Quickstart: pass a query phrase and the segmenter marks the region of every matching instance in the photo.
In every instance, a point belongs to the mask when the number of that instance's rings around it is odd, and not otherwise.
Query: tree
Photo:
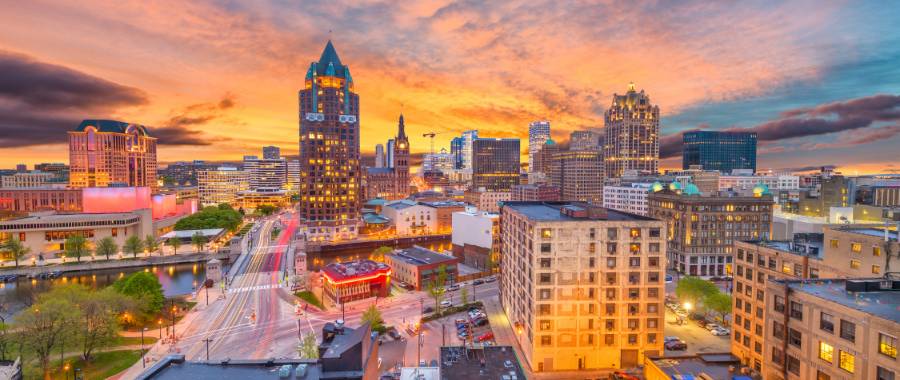
[[[384,258],[386,254],[393,252],[393,248],[386,246],[381,246],[373,251],[369,259],[378,262],[384,262]]]
[[[371,305],[362,315],[361,320],[364,323],[369,323],[371,327],[372,331],[376,331],[380,333],[384,331],[384,322],[380,311],[375,305]]]
[[[133,273],[115,282],[112,286],[117,292],[130,298],[134,301],[139,312],[145,317],[151,317],[160,311],[164,305],[165,297],[160,283],[156,276],[150,273],[141,271]]]
[[[276,206],[269,204],[262,204],[262,205],[257,206],[256,211],[262,215],[267,216],[272,215],[278,209]]]
[[[206,243],[207,243],[207,239],[202,233],[198,231],[198,232],[194,233],[191,238],[192,243],[196,248],[197,252],[200,252],[203,248]]]
[[[54,348],[62,346],[66,337],[71,333],[73,328],[81,318],[81,310],[66,297],[68,291],[62,286],[40,296],[36,304],[20,313],[17,317],[14,326],[24,347],[34,353],[40,363],[45,379],[50,379],[50,356]]]
[[[180,247],[181,243],[180,239],[177,237],[172,237],[166,240],[166,245],[170,246],[172,247],[174,252],[173,254],[177,254],[177,249]]]
[[[147,234],[144,240],[144,245],[148,251],[150,253],[158,251],[160,247],[160,243],[157,240],[152,234]]]
[[[206,207],[196,213],[182,219],[177,222],[174,229],[180,231],[187,230],[192,230],[216,228],[222,228],[234,232],[239,228],[243,220],[243,215],[227,204],[220,204],[220,205]]]
[[[436,275],[433,275],[432,280],[427,283],[427,294],[434,299],[436,312],[440,313],[440,303],[442,300],[445,293],[445,287],[447,276],[445,265],[440,265]]]
[[[80,258],[85,255],[89,254],[90,250],[88,246],[88,243],[84,236],[79,234],[68,237],[65,241],[64,248],[67,257],[75,257],[80,263]]]
[[[317,338],[314,332],[311,332],[304,335],[300,343],[297,348],[298,353],[301,359],[316,359],[319,357],[318,350],[318,345]]]
[[[122,250],[126,253],[131,253],[136,259],[138,254],[143,250],[143,243],[142,239],[135,235],[132,235],[126,239],[125,243]]]
[[[15,238],[10,238],[3,246],[9,253],[11,257],[15,260],[15,266],[18,267],[19,265],[19,260],[30,252],[30,248],[21,243],[22,242]]]
[[[693,302],[695,305],[702,301],[709,295],[719,292],[718,288],[714,284],[709,281],[704,280],[698,277],[691,276],[687,276],[678,281],[676,288],[676,295],[681,302]]]
[[[703,301],[704,306],[710,311],[719,315],[724,323],[726,320],[726,316],[732,312],[732,296],[718,291],[707,296]]]
[[[96,249],[96,253],[105,256],[108,261],[110,256],[116,253],[119,248],[112,237],[105,237],[97,243]]]
[[[463,286],[460,292],[461,303],[466,306],[469,302],[469,295],[468,288],[464,287]]]

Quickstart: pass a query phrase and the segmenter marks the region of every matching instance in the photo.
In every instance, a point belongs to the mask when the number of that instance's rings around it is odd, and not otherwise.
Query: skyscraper
[[[462,133],[462,150],[461,148],[462,164],[461,169],[466,169],[470,171],[473,169],[473,141],[478,138],[478,130],[469,130]]]
[[[601,149],[600,142],[600,134],[597,132],[589,130],[584,130],[580,131],[573,131],[570,135],[570,150],[591,150],[598,151]]]
[[[389,139],[386,143],[386,154],[385,161],[383,167],[386,168],[390,168],[394,167],[394,157],[395,143],[394,139]]]
[[[659,157],[659,107],[651,104],[649,97],[644,91],[636,92],[634,84],[630,83],[626,94],[622,95],[614,94],[612,104],[605,114],[605,137],[604,156],[605,168],[608,178],[620,178],[626,170],[634,170],[640,172],[657,173]]]
[[[510,191],[513,186],[519,184],[520,174],[520,139],[502,138],[475,138],[472,144],[472,157],[473,188],[478,189],[483,187],[489,190],[502,191]]]
[[[553,156],[549,172],[550,184],[558,188],[560,192],[560,199],[567,201],[578,201],[592,203],[598,205],[602,204],[603,188],[603,163],[602,154],[596,150],[571,150],[557,153]]]
[[[451,154],[454,159],[454,169],[462,169],[462,159],[463,141],[463,137],[454,137],[451,141]]]
[[[729,132],[707,131],[691,131],[683,134],[683,169],[687,169],[694,165],[701,165],[704,170],[717,170],[722,173],[730,173],[735,169],[751,169],[756,172],[756,158],[757,136],[755,132]]]
[[[535,154],[540,151],[544,144],[550,137],[550,125],[549,121],[535,121],[529,124],[528,166],[528,174],[529,182],[536,182],[537,178],[543,174],[538,170],[536,170],[535,161]]]
[[[109,120],[84,120],[75,130],[69,132],[70,187],[105,187],[119,185],[157,187],[157,172],[156,139],[148,134],[147,128],[141,125]]]
[[[281,158],[280,152],[280,148],[276,146],[266,146],[264,147],[263,148],[263,158],[267,160],[276,160]]]
[[[304,88],[299,91],[300,142],[300,155],[301,173],[299,210],[307,225],[310,239],[319,241],[354,238],[357,234],[357,226],[359,219],[360,168],[359,121],[359,98],[354,89],[354,84],[348,66],[342,64],[330,39],[319,60],[311,63],[304,81]]]
[[[376,168],[380,168],[384,167],[385,156],[384,147],[382,144],[377,144],[375,148],[375,162],[374,167]]]

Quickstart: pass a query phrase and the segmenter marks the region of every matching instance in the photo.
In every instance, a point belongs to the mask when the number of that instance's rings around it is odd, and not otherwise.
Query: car
[[[494,333],[489,331],[475,338],[475,342],[480,342],[490,340],[494,338]]]
[[[687,317],[687,313],[685,310],[681,309],[677,309],[676,311],[675,309],[675,314],[680,317],[685,318],[683,317]]]
[[[609,379],[614,380],[639,380],[640,378],[622,371],[615,371],[615,372],[609,375]]]
[[[423,309],[423,312],[426,314],[433,313],[435,311],[433,307],[429,306]]]
[[[484,280],[480,279],[476,279],[471,283],[474,285],[480,285],[484,283]]]
[[[704,327],[708,325],[710,323],[705,319],[699,319],[698,321],[697,319],[697,323],[700,327]]]
[[[667,342],[664,346],[666,350],[677,351],[682,351],[687,349],[687,343],[681,340],[676,340],[678,341],[673,341]]]
[[[489,276],[491,277],[487,277],[484,281],[488,283],[496,281],[498,279],[494,276]]]
[[[462,318],[458,318],[454,320],[454,323],[459,324],[464,324],[469,322],[466,319]]]
[[[457,284],[452,284],[446,288],[446,291],[455,291],[460,289],[460,286]]]
[[[714,323],[710,323],[705,326],[705,328],[709,331],[711,331],[718,328],[723,328],[717,324]]]
[[[475,320],[474,319],[473,324],[476,326],[483,326],[487,324],[488,324],[488,320],[485,318],[480,318]]]
[[[452,302],[449,300],[445,300],[440,303],[441,307],[447,308],[452,306]]]
[[[664,343],[667,343],[671,341],[681,341],[679,340],[681,339],[676,336],[668,336],[664,338]]]
[[[672,275],[668,275],[668,273],[665,277],[665,283],[672,283],[674,279]]]
[[[716,328],[718,329],[711,330],[712,335],[717,336],[725,336],[730,335],[730,331],[724,328]]]
[[[396,340],[402,339],[400,334],[397,330],[393,329],[389,331],[388,330],[388,335],[392,338]]]

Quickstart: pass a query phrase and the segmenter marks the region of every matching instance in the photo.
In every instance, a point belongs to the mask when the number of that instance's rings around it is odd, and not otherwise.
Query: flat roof
[[[65,223],[119,220],[129,218],[139,217],[139,214],[132,212],[127,212],[123,213],[92,213],[60,214],[34,215],[0,222],[0,225],[14,225],[40,223]]]
[[[386,264],[380,263],[370,260],[365,259],[363,260],[353,261],[342,263],[331,263],[322,268],[324,274],[333,281],[340,281],[370,275],[381,272],[387,273],[391,270]]]
[[[740,359],[729,353],[714,353],[712,354],[703,354],[687,356],[665,357],[650,358],[653,364],[662,371],[670,378],[674,379],[679,378],[687,379],[694,378],[698,378],[702,374],[707,374],[710,378],[719,380],[734,379],[751,379],[747,376],[742,377],[739,372],[733,372],[729,370],[732,366],[736,368],[740,366]]]
[[[287,359],[269,361],[265,360],[232,360],[226,363],[212,361],[208,362],[201,362],[185,361],[183,355],[165,357],[139,376],[138,379],[182,380],[180,379],[203,380],[242,379],[314,380],[323,378],[321,367],[315,360]],[[281,377],[278,372],[284,366],[289,366],[288,377]]]
[[[513,380],[523,380],[527,379],[519,361],[514,352],[513,348],[509,346],[489,346],[482,349],[470,349],[467,356],[465,348],[458,346],[440,348],[440,357],[443,379],[452,380],[492,379]]]
[[[839,227],[834,230],[853,233],[869,236],[884,238],[885,234],[885,227],[877,227],[874,226],[870,227]],[[898,241],[898,232],[896,227],[892,228],[888,228],[888,238],[893,241]]]
[[[460,207],[465,207],[467,203],[459,201],[446,200],[444,201],[420,202],[420,204],[431,207],[437,208]]]
[[[387,256],[389,256],[396,260],[402,261],[412,265],[424,265],[459,260],[456,257],[448,255],[441,254],[419,246],[415,246],[394,251]]]
[[[787,286],[793,290],[809,294],[834,303],[888,320],[900,323],[900,290],[852,292],[846,290],[846,279],[818,279],[816,280],[806,280],[788,281]],[[874,278],[865,280],[877,281],[883,278]]]
[[[541,221],[585,221],[594,220],[617,221],[648,221],[656,219],[611,209],[607,209],[607,216],[604,218],[582,218],[574,217],[563,214],[561,210],[567,206],[578,208],[584,208],[586,205],[578,202],[568,202],[512,201],[504,202],[503,207],[507,207],[521,213],[532,220]]]

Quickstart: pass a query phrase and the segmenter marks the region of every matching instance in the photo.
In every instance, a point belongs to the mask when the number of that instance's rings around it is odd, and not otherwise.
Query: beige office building
[[[663,353],[665,242],[665,223],[660,221],[577,202],[508,202],[501,209],[501,273],[500,298],[502,306],[515,331],[515,337],[522,350],[525,361],[535,372],[609,368],[631,368],[643,363],[646,356]]]
[[[249,189],[249,180],[247,172],[233,167],[220,167],[215,169],[201,170],[197,172],[198,182],[198,190],[200,201],[202,206],[210,206],[225,203],[236,205],[238,200],[238,193],[245,191]]]
[[[900,334],[900,279],[895,274],[892,278],[783,280],[768,281],[766,289],[767,299],[764,354],[769,363],[764,374],[765,379],[780,380],[895,379],[900,373],[900,363],[897,359],[898,341]]]

